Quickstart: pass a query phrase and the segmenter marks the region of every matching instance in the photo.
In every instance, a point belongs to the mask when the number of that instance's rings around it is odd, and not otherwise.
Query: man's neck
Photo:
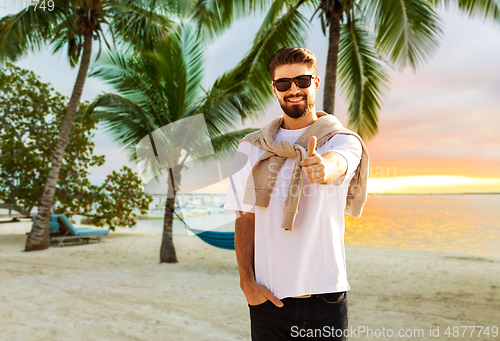
[[[284,114],[284,119],[283,123],[281,127],[285,129],[292,130],[304,128],[314,123],[318,118],[315,108],[312,109],[310,113],[308,113],[303,116],[299,118],[292,118]]]

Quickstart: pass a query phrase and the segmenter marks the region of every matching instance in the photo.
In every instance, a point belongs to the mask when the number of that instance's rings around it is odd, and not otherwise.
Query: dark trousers
[[[339,292],[337,293],[332,293],[313,295],[308,298],[285,298],[281,300],[284,304],[282,308],[277,307],[272,303],[269,300],[259,305],[252,306],[248,305],[250,310],[251,328],[252,341],[304,340],[347,340],[348,332],[348,301],[346,292]]]

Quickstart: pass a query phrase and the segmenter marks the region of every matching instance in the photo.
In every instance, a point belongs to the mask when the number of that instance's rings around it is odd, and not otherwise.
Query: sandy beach
[[[239,287],[239,278],[234,252],[211,247],[194,236],[175,234],[175,242],[179,264],[158,264],[158,255],[161,239],[161,232],[127,229],[117,229],[98,244],[58,247],[53,245],[49,250],[27,253],[22,251],[25,241],[25,233],[32,227],[30,222],[0,224],[0,340],[250,340],[250,325],[247,303]],[[461,338],[448,337],[444,333],[448,326],[500,326],[500,258],[471,256],[464,254],[347,246],[348,277],[351,288],[349,292],[350,326],[364,326],[374,329],[423,329],[425,333],[420,339],[429,339],[429,328],[440,328],[440,340],[500,340],[500,335],[496,337],[477,336]],[[415,337],[383,338],[358,335],[356,340],[415,340]]]

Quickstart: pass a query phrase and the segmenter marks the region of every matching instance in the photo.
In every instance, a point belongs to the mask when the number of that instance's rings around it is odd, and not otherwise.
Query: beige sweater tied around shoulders
[[[293,145],[289,140],[281,141],[274,141],[276,135],[284,120],[283,116],[279,116],[259,130],[245,136],[240,142],[246,141],[266,151],[255,164],[247,181],[243,200],[244,204],[268,207],[272,191],[279,171],[285,162],[287,158],[296,158],[291,180],[288,192],[283,209],[283,221],[281,227],[291,232],[297,215],[304,176],[300,162],[307,158],[308,143],[311,136],[316,136],[318,148],[336,134],[346,134],[356,136],[362,145],[362,153],[361,160],[349,185],[346,201],[345,214],[360,218],[367,196],[367,185],[369,166],[369,156],[366,146],[359,135],[343,126],[337,118],[324,112],[317,112],[318,118],[297,140]],[[298,186],[300,191],[291,191]]]

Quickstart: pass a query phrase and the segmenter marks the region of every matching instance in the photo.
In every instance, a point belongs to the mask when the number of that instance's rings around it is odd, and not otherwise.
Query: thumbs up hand
[[[316,144],[317,140],[315,136],[311,136],[309,141],[307,154],[307,158],[303,160],[300,164],[303,168],[307,175],[308,179],[311,183],[317,183],[321,184],[326,183],[329,175],[329,170],[326,163],[324,158],[316,151]]]
[[[313,157],[315,153],[316,154],[317,154],[316,147],[317,142],[317,138],[315,136],[311,136],[309,141],[308,146],[307,156],[309,157]]]

